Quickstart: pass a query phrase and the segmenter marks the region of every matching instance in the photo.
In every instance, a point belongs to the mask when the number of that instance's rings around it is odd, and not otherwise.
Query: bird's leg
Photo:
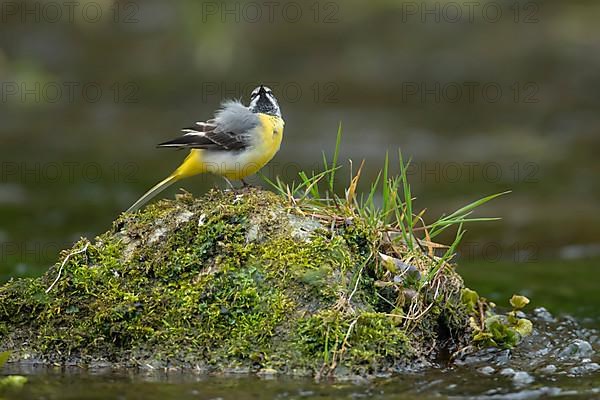
[[[225,180],[227,184],[230,188],[230,189],[235,191],[235,188],[229,179],[224,176],[223,177],[224,181]]]
[[[244,188],[247,188],[251,186],[252,185],[248,184],[243,178],[239,180],[241,181]]]

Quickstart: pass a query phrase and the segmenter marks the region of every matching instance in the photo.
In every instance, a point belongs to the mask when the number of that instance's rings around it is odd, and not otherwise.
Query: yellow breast
[[[253,147],[247,150],[247,154],[244,156],[246,163],[245,167],[238,176],[231,176],[232,179],[241,179],[247,176],[255,174],[271,160],[278,151],[282,141],[284,125],[284,121],[278,117],[260,113],[258,115],[260,121],[260,125],[256,129],[257,138]]]
[[[263,159],[265,160],[263,165],[272,159],[279,149],[282,141],[284,126],[284,120],[278,117],[260,113],[258,114],[261,124],[260,135],[261,139],[256,147],[262,147]]]
[[[221,171],[221,175],[224,175],[230,179],[238,180],[256,173],[272,159],[279,149],[282,141],[284,125],[283,119],[275,116],[259,113],[258,115],[260,123],[255,129],[254,133],[255,137],[254,144],[247,149],[241,152],[237,161],[239,167],[234,170]]]

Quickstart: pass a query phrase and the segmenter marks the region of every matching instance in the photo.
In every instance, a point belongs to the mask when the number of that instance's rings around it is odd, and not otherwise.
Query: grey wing
[[[236,101],[229,101],[222,104],[222,108],[215,113],[215,118],[204,122],[197,122],[194,126],[183,129],[184,135],[178,138],[159,144],[157,147],[193,148],[213,150],[217,151],[222,150],[241,150],[252,144],[249,132],[259,124],[258,117],[242,104]]]

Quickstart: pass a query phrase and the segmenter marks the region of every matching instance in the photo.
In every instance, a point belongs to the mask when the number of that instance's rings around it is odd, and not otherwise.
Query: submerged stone
[[[553,364],[549,364],[540,369],[540,373],[541,372],[545,374],[553,374],[557,371],[557,367]]]
[[[490,375],[494,373],[495,371],[495,369],[493,367],[489,366],[485,366],[478,369],[479,372],[485,375]]]
[[[597,363],[589,362],[582,365],[575,367],[574,367],[569,370],[569,374],[574,375],[581,375],[591,373],[600,370],[600,365]]]
[[[534,382],[535,379],[528,373],[524,371],[516,371],[512,377],[513,383],[516,385],[525,385]]]
[[[333,218],[307,214],[280,196],[259,189],[237,192],[213,190],[198,200],[188,195],[150,205],[142,212],[121,215],[110,230],[91,241],[83,239],[61,254],[61,260],[40,278],[13,280],[0,288],[0,348],[12,351],[13,360],[30,359],[46,363],[128,366],[147,368],[187,368],[199,371],[259,372],[265,374],[362,376],[391,373],[434,363],[441,357],[471,344],[472,332],[468,318],[480,312],[461,298],[463,282],[450,265],[441,268],[429,283],[424,280],[436,261],[428,255],[389,245],[371,226],[348,210]],[[395,269],[382,267],[379,253],[390,251],[389,257],[411,259],[394,263]],[[410,265],[410,273],[396,279],[403,272],[397,265]]]
[[[584,340],[580,339],[575,339],[564,348],[558,355],[562,357],[581,358],[589,357],[593,355],[594,351],[590,343]]]

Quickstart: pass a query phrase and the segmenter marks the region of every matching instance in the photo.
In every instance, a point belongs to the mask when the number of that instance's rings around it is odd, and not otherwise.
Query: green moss
[[[473,310],[461,302],[462,281],[451,268],[441,272],[441,291],[419,290],[411,300],[407,293],[418,290],[415,281],[396,282],[374,255],[380,237],[365,223],[350,214],[344,223],[329,226],[289,208],[283,197],[256,189],[239,192],[212,191],[197,200],[186,194],[173,201],[160,201],[139,213],[122,215],[109,231],[90,241],[83,239],[62,254],[58,263],[39,279],[14,280],[0,288],[0,342],[3,348],[14,350],[16,359],[25,355],[49,361],[81,363],[108,360],[120,365],[194,366],[216,370],[238,367],[253,369],[272,368],[285,372],[370,374],[378,371],[393,370],[411,360],[435,357],[439,348],[431,345],[437,338],[439,345],[455,346],[471,334],[467,319]],[[408,318],[418,307],[429,307],[420,319]],[[420,263],[432,263],[424,255]]]

